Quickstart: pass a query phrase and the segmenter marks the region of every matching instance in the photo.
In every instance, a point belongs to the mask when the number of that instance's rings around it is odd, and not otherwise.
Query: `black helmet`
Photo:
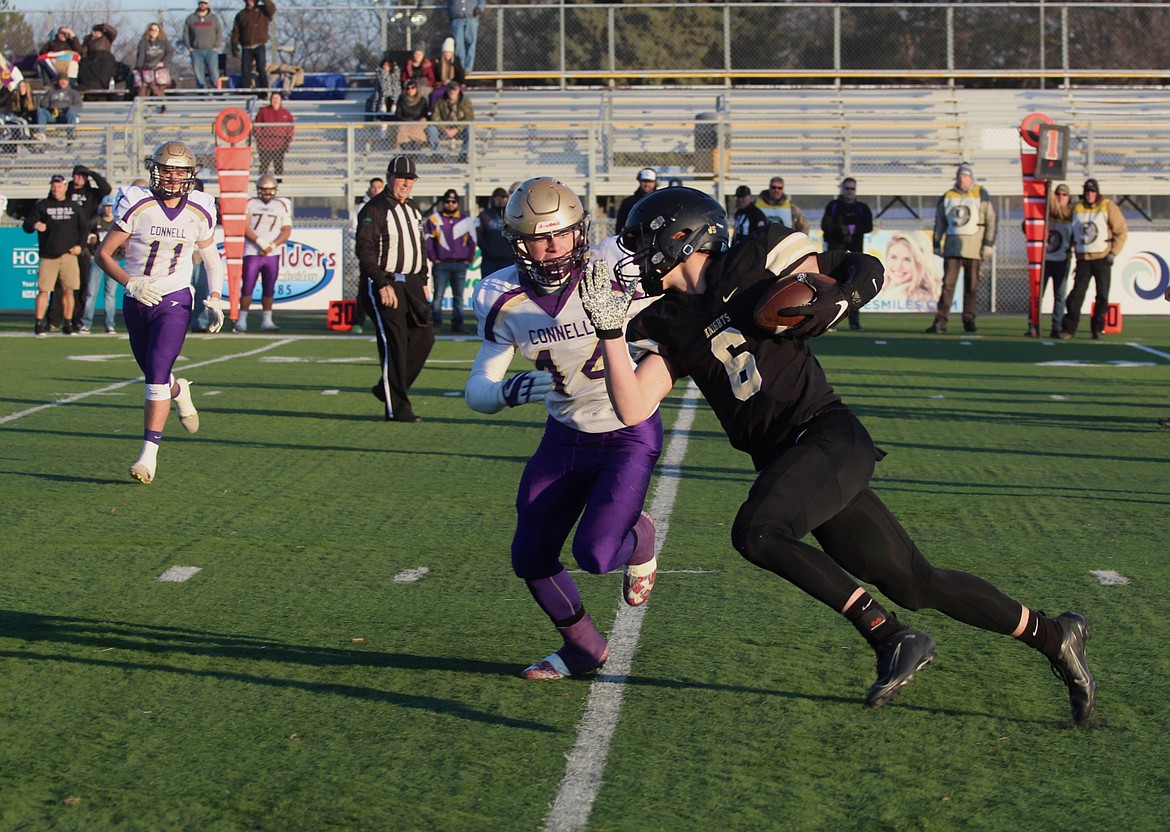
[[[662,277],[696,251],[715,253],[726,251],[730,242],[726,212],[720,203],[706,193],[688,187],[673,187],[655,191],[644,197],[635,204],[618,236],[619,247],[630,256],[618,262],[615,271],[631,292],[640,278],[644,292],[651,296],[663,293]]]

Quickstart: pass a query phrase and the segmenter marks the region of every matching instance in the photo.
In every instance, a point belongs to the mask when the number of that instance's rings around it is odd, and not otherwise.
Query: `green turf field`
[[[887,452],[874,485],[936,564],[976,571],[1022,601],[1053,614],[1076,608],[1090,619],[1099,708],[1092,728],[1071,727],[1065,690],[1040,655],[1005,637],[967,628],[934,612],[898,612],[938,641],[939,657],[881,712],[860,704],[873,675],[873,655],[848,624],[789,585],[741,560],[728,543],[731,520],[753,477],[747,458],[730,449],[710,412],[685,401],[682,383],[663,407],[669,442],[686,453],[651,489],[666,530],[654,600],[638,615],[619,607],[621,576],[578,576],[586,605],[604,632],[638,622],[629,673],[552,683],[522,682],[517,671],[557,647],[556,636],[508,565],[515,485],[545,421],[540,406],[485,416],[470,411],[460,397],[477,341],[441,339],[414,390],[422,425],[385,424],[368,389],[377,376],[372,338],[326,334],[321,317],[288,317],[279,336],[191,336],[176,372],[190,378],[203,427],[191,437],[170,419],[153,485],[138,485],[125,472],[140,450],[143,388],[124,336],[33,337],[31,316],[0,316],[0,830],[545,830],[956,830],[1163,830],[1170,828],[1168,554],[1170,432],[1154,422],[1170,413],[1170,321],[1135,319],[1101,342],[1024,340],[1021,319],[983,317],[978,337],[922,335],[927,317],[868,314],[865,332],[826,334],[815,346],[833,382]],[[588,703],[609,702],[613,736],[577,741]],[[567,758],[585,765],[597,784],[566,783]],[[156,580],[173,565],[201,569],[185,583]],[[1130,583],[1103,586],[1091,571],[1119,572]]]

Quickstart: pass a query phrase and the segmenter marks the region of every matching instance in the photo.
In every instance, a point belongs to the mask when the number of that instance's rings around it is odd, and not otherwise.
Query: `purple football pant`
[[[182,349],[191,318],[193,299],[193,292],[190,287],[166,295],[159,304],[152,307],[145,306],[127,294],[123,301],[123,313],[133,355],[144,375],[147,384],[166,384],[170,382],[172,369]]]
[[[274,297],[275,289],[279,271],[280,261],[280,255],[249,255],[242,258],[242,276],[241,297],[251,298],[259,278],[262,284],[262,297]]]
[[[549,416],[542,441],[525,468],[517,493],[518,523],[512,546],[512,565],[516,575],[526,581],[551,577],[561,570],[560,553],[576,520],[581,517],[572,545],[573,556],[582,569],[594,574],[604,574],[624,564],[631,556],[635,540],[632,529],[642,510],[653,469],[662,450],[663,434],[660,414],[656,413],[641,424],[605,433],[593,434],[577,431]]]

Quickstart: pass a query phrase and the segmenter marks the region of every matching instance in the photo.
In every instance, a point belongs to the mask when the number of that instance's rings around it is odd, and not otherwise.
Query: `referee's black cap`
[[[418,175],[415,162],[412,157],[401,155],[393,158],[390,162],[387,169],[387,177],[402,178],[417,179]]]

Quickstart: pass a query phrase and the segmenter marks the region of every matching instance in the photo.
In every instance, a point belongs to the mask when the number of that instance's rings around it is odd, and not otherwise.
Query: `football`
[[[804,280],[822,280],[832,284],[836,283],[835,279],[827,275],[808,273],[796,273],[781,278],[765,291],[757,305],[754,314],[755,322],[761,327],[779,334],[803,321],[806,316],[781,316],[778,311],[785,308],[799,306],[809,303],[815,296],[815,290]]]

